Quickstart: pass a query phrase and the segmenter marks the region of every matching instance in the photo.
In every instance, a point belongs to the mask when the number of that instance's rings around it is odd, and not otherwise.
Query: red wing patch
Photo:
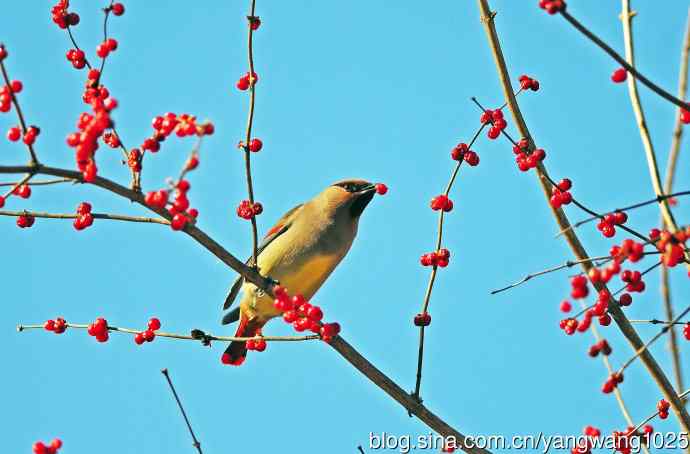
[[[276,233],[282,229],[284,225],[285,224],[277,224],[267,232],[264,238],[266,238]]]

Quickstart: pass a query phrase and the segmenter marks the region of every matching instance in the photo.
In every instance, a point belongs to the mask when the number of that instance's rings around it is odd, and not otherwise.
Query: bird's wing
[[[269,230],[259,245],[257,251],[257,256],[274,240],[287,231],[290,227],[295,217],[303,205],[301,204],[288,211],[277,221],[276,225]],[[243,276],[239,276],[232,286],[226,299],[223,306],[223,310],[228,309],[236,298],[244,282]],[[239,316],[239,310],[233,310],[223,318],[223,324],[231,323],[237,320]],[[250,257],[245,263],[250,264],[252,259]]]

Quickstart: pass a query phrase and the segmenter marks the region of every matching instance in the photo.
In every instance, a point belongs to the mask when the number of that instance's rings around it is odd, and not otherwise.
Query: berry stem
[[[424,348],[424,336],[426,326],[422,325],[419,328],[419,342],[417,360],[417,369],[415,387],[413,394],[414,399],[420,400],[420,391],[422,375]],[[438,266],[434,265],[431,271],[428,284],[423,301],[421,314],[427,313],[433,288],[438,270]],[[441,248],[443,237],[444,210],[439,210],[436,245],[436,252]],[[443,195],[448,196],[455,182],[461,166],[464,159],[459,159],[452,173]],[[482,124],[475,133],[468,145],[468,150],[474,144],[486,125]]]
[[[290,336],[259,336],[245,337],[223,336],[216,336],[204,333],[203,340],[228,342],[235,341],[257,340],[262,339],[266,341],[292,342],[299,341],[316,340],[320,339],[320,335]],[[156,337],[162,337],[181,340],[191,340],[198,341],[202,338],[189,335],[185,335],[181,334],[156,331]],[[107,327],[108,331],[135,335],[140,333],[142,329],[133,329],[108,325]],[[16,327],[18,332],[35,329],[44,329],[44,325],[34,324],[25,325],[21,324]],[[80,324],[68,322],[64,324],[67,328],[78,329],[88,329],[89,324]]]
[[[11,98],[11,101],[15,108],[22,132],[22,135],[26,134],[28,129],[20,106],[15,93],[14,90],[10,89],[9,94]],[[26,144],[28,150],[30,155],[30,160],[29,165],[34,166],[40,165],[34,149],[33,144]],[[11,84],[3,59],[0,59],[0,69],[5,85],[9,87]]]
[[[24,184],[31,186],[35,186],[50,185],[64,183],[80,183],[74,179],[68,178],[57,178],[56,179],[33,181],[28,181]],[[6,182],[4,183],[0,182],[0,187],[12,186],[13,188],[17,186],[21,185],[21,183],[13,182]]]
[[[255,0],[250,0],[250,12],[248,18],[248,46],[249,84],[249,106],[245,139],[243,148],[244,152],[245,168],[248,196],[251,206],[255,203],[251,169],[251,154],[249,146],[252,136],[252,132],[254,117],[256,90],[256,81],[254,77],[253,40],[253,28],[251,25],[251,18],[255,17]],[[258,235],[256,217],[252,216],[250,220],[252,232],[252,258],[251,265],[257,268],[258,244]]]

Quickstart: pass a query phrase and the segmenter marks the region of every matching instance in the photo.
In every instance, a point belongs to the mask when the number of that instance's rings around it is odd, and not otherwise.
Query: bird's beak
[[[361,215],[364,210],[369,203],[373,198],[376,192],[376,188],[374,184],[369,184],[356,192],[356,196],[350,210],[352,216],[356,218]]]
[[[358,192],[358,193],[363,194],[372,193],[376,191],[376,185],[374,184],[370,184],[366,186],[365,186],[361,189]]]

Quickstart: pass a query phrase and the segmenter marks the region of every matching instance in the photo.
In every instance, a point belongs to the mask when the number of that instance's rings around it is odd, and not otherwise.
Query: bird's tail
[[[226,349],[222,359],[222,363],[238,366],[244,362],[247,354],[246,341],[232,341]],[[250,320],[245,314],[242,314],[240,318],[240,323],[234,337],[251,337],[256,336],[266,322],[258,320],[256,317]]]

